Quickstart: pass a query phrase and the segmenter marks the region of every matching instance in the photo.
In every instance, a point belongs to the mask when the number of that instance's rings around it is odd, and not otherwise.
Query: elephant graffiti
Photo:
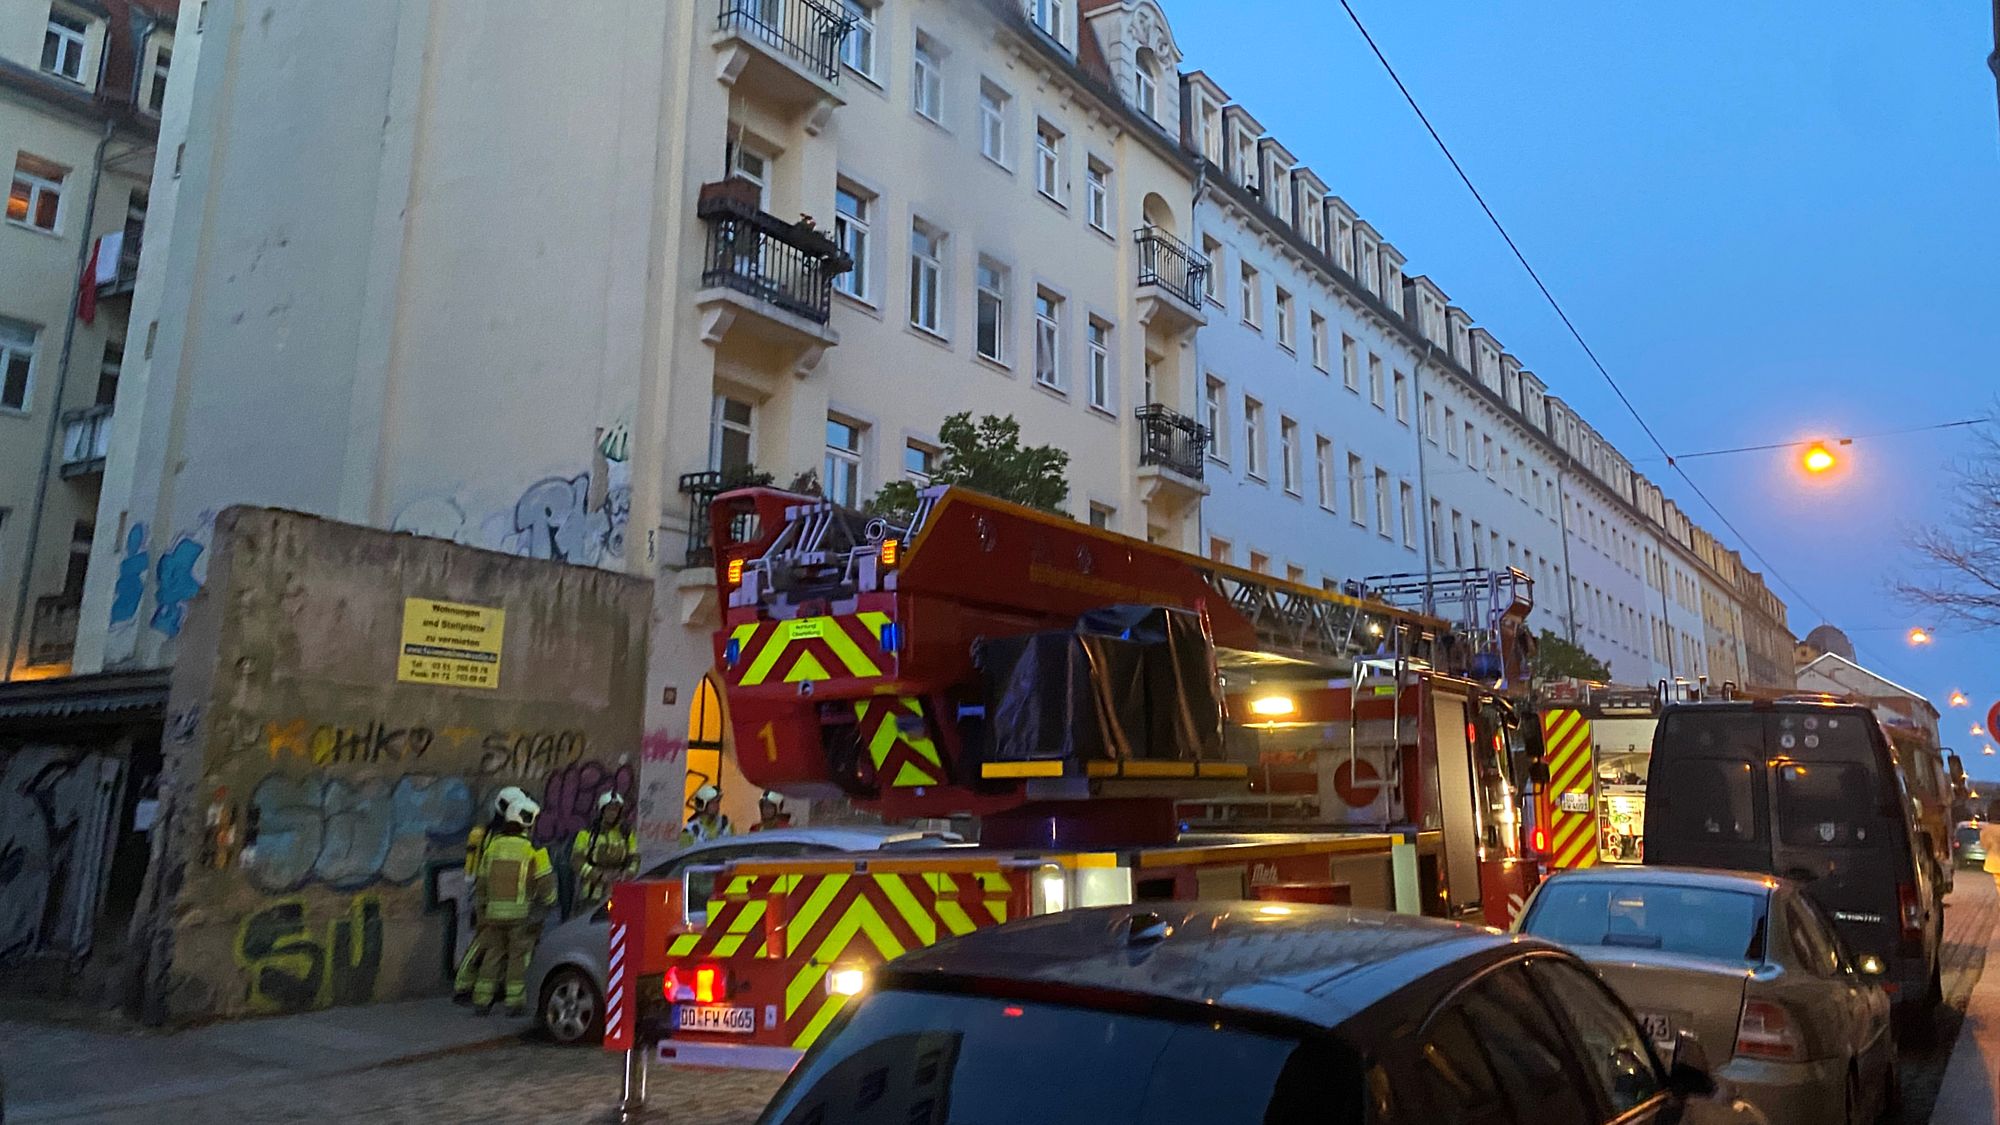
[[[239,927],[235,948],[236,961],[246,971],[250,1006],[260,1011],[293,1012],[336,1005],[365,1003],[372,999],[383,956],[383,923],[380,903],[373,895],[360,895],[328,923],[324,942],[314,937],[304,899],[282,899],[247,917]]]
[[[293,777],[275,774],[265,778],[252,794],[243,866],[252,884],[267,891],[289,891],[316,881],[339,889],[355,889],[379,882],[406,884],[418,878],[433,848],[458,847],[473,821],[474,799],[465,779],[411,774],[392,781],[381,777],[357,781],[319,777]]]

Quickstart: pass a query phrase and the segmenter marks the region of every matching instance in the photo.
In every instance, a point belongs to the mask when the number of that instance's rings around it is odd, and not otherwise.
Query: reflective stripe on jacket
[[[482,908],[484,917],[497,922],[525,919],[534,906],[547,907],[555,901],[556,890],[552,866],[546,851],[520,835],[506,833],[489,837],[480,857],[474,895]]]

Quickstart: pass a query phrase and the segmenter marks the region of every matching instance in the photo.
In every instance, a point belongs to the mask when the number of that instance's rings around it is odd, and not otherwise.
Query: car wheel
[[[544,1031],[558,1044],[571,1045],[592,1041],[602,1037],[602,1002],[596,985],[585,972],[573,966],[566,966],[553,971],[543,989],[537,1015]]]

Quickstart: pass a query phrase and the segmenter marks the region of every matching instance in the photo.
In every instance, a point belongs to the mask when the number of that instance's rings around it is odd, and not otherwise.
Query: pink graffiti
[[[667,732],[657,730],[646,733],[642,740],[642,751],[644,760],[649,762],[660,761],[671,761],[679,759],[684,755],[686,748],[686,740],[674,737]]]
[[[535,824],[533,839],[542,844],[568,840],[577,832],[589,827],[595,816],[597,799],[609,789],[624,794],[629,812],[635,797],[636,773],[630,764],[607,765],[596,761],[584,761],[563,768],[549,775],[542,797],[542,814]]]

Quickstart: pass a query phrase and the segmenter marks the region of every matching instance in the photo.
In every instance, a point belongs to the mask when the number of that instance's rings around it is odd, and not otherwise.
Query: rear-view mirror
[[[1666,1086],[1674,1093],[1684,1097],[1701,1097],[1714,1093],[1716,1089],[1706,1051],[1693,1030],[1681,1029],[1677,1034]]]

